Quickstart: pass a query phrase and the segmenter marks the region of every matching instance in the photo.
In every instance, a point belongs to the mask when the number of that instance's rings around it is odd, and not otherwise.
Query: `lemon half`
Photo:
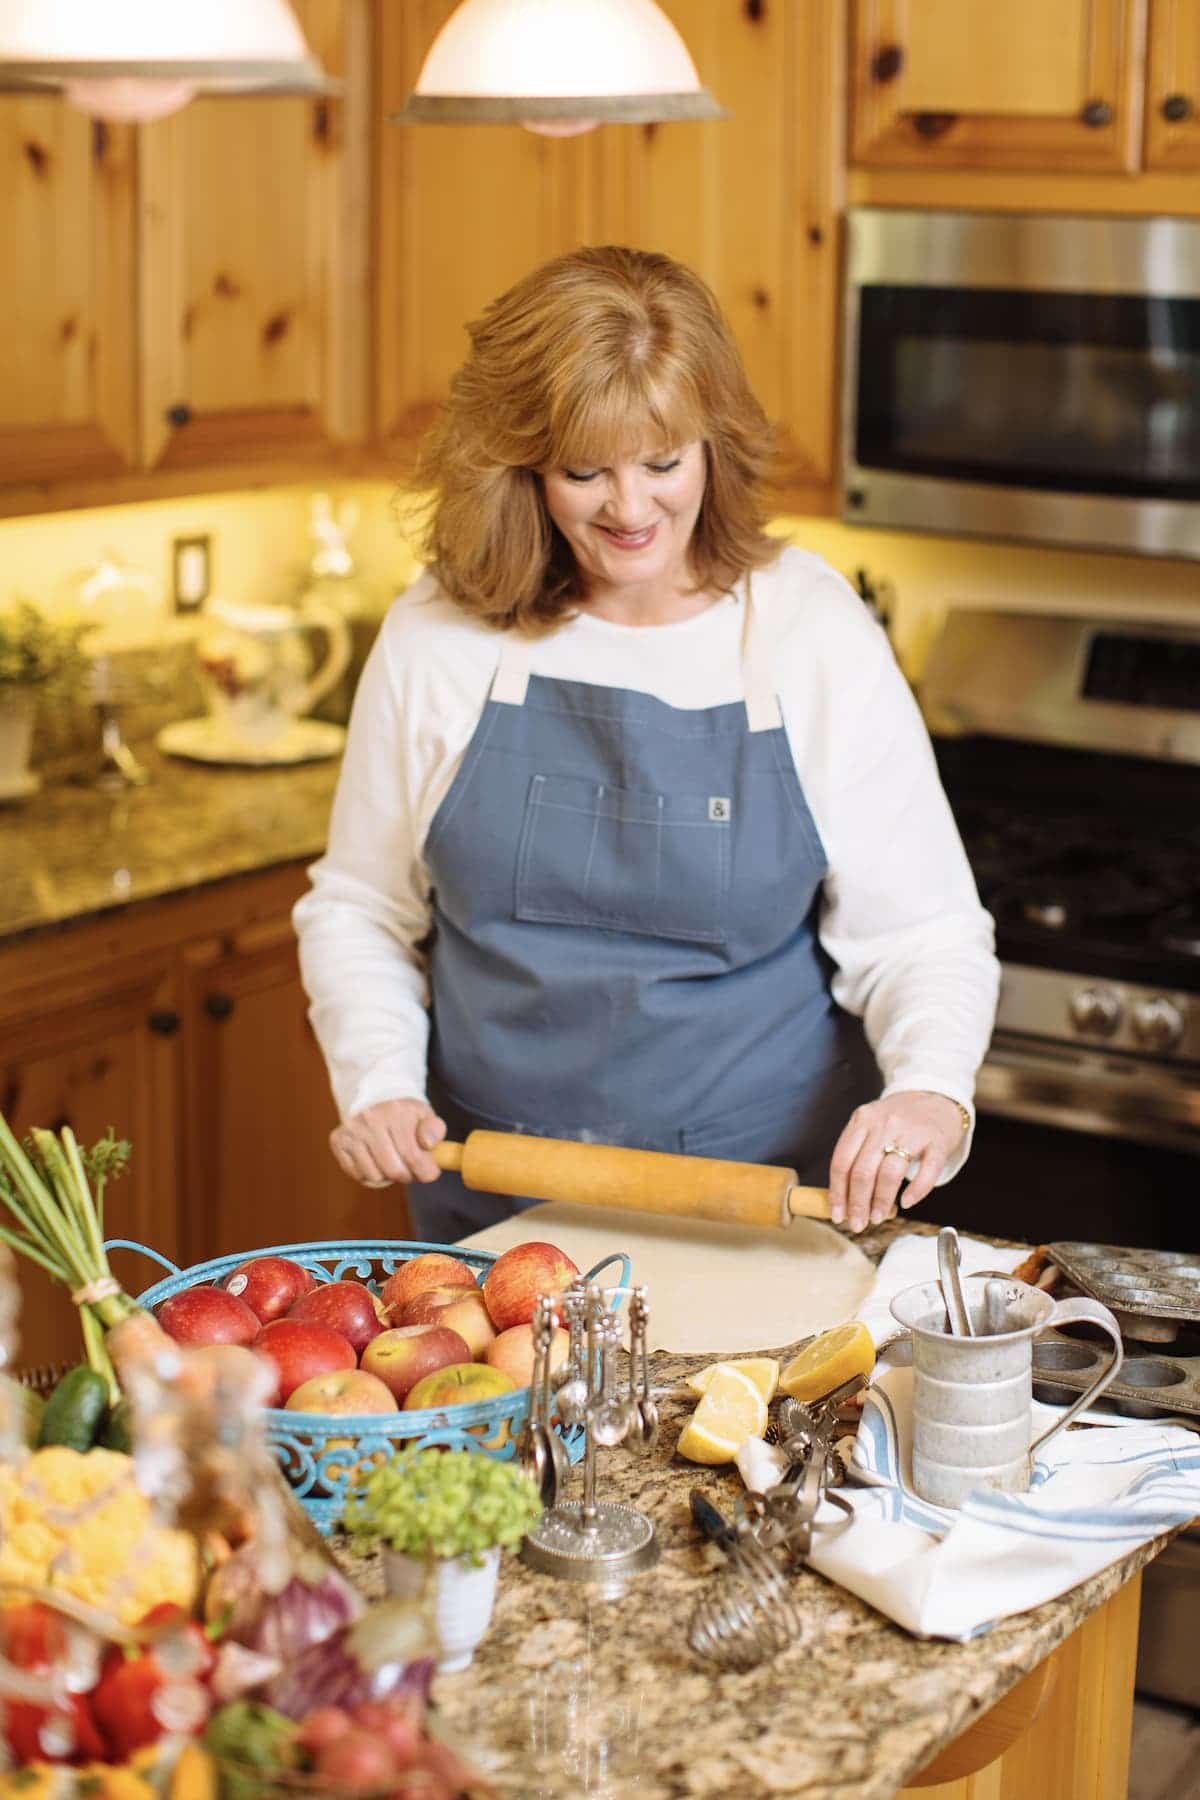
[[[806,1403],[819,1400],[853,1377],[869,1375],[874,1366],[876,1358],[873,1340],[865,1324],[856,1320],[824,1331],[787,1363],[779,1377],[779,1388],[785,1394]]]

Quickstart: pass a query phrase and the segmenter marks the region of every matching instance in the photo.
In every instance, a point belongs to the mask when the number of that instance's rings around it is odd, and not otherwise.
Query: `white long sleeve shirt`
[[[971,1106],[975,1075],[991,1034],[998,984],[991,919],[981,906],[917,708],[884,635],[849,586],[821,558],[791,547],[751,579],[796,772],[828,858],[819,919],[820,941],[835,965],[832,993],[840,1005],[861,1018],[888,1091],[930,1089]],[[431,821],[454,780],[487,700],[499,656],[500,634],[458,610],[426,573],[389,610],[358,687],[325,855],[311,869],[312,887],[293,913],[311,1016],[343,1119],[385,1099],[425,1096],[429,999],[422,945],[432,921],[431,879],[423,855]],[[710,708],[741,698],[742,599],[736,591],[692,618],[659,627],[628,627],[580,612],[533,646],[533,674],[645,692],[676,708]],[[962,1165],[967,1139],[942,1179]]]

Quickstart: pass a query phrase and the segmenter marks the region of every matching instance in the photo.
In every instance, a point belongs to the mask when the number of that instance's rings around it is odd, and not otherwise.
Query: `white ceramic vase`
[[[39,781],[29,768],[36,703],[34,696],[23,688],[2,687],[0,691],[0,798],[18,798],[36,791]]]
[[[389,1594],[404,1598],[416,1598],[424,1591],[426,1582],[432,1580],[435,1623],[443,1653],[437,1664],[440,1673],[458,1672],[470,1665],[476,1647],[488,1629],[497,1590],[501,1551],[497,1546],[482,1552],[482,1562],[475,1566],[465,1557],[428,1560],[387,1549],[383,1551],[384,1576]]]

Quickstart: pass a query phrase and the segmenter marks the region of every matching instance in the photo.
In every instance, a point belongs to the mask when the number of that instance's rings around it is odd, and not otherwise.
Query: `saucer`
[[[344,728],[336,724],[304,718],[291,720],[278,735],[263,745],[249,744],[230,735],[219,720],[209,715],[168,724],[156,734],[156,745],[164,752],[191,760],[214,764],[262,767],[281,766],[337,756],[343,750],[346,734]]]
[[[17,801],[31,796],[40,790],[41,780],[39,775],[31,771],[23,771],[19,775],[0,778],[0,804],[11,801]]]

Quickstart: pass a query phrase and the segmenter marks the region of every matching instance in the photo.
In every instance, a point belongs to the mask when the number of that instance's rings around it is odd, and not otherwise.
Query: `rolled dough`
[[[694,1220],[676,1220],[645,1213],[555,1204],[538,1205],[464,1240],[465,1245],[499,1252],[533,1240],[553,1243],[586,1271],[614,1251],[623,1250],[630,1256],[633,1281],[647,1285],[650,1306],[649,1347],[681,1354],[740,1353],[781,1346],[852,1317],[874,1281],[875,1268],[865,1255],[824,1222],[798,1218],[785,1230],[767,1231]]]

